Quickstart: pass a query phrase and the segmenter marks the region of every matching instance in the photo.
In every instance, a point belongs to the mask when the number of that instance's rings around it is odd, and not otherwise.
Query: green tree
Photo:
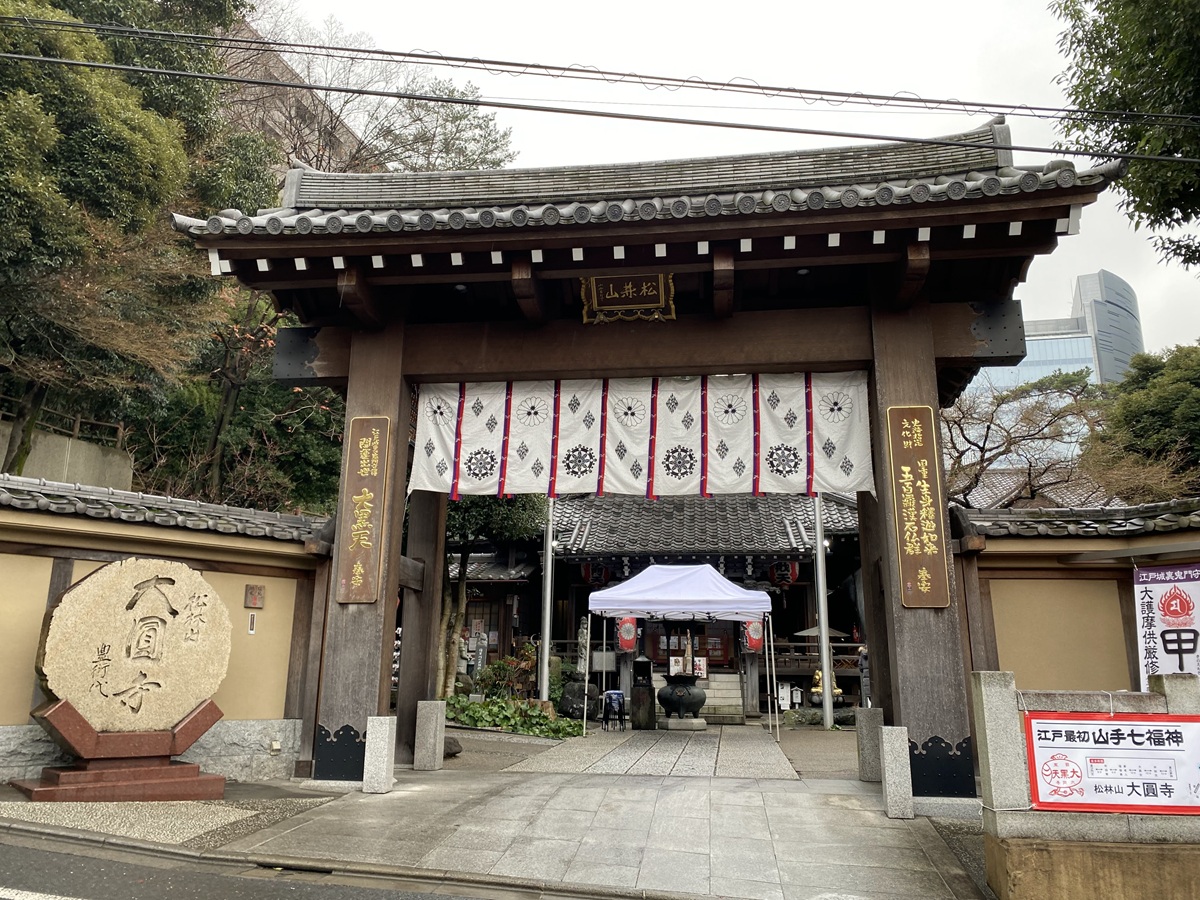
[[[1013,388],[999,389],[985,381],[962,393],[952,406],[942,411],[943,452],[948,499],[967,508],[978,505],[974,495],[990,473],[1000,471],[1020,477],[1034,496],[1040,491],[1070,482],[1077,472],[1080,445],[1101,426],[1102,394],[1098,387],[1089,383],[1088,369],[1068,373],[1060,372]]]
[[[0,233],[0,377],[21,400],[0,468],[21,472],[41,406],[55,393],[76,405],[100,402],[100,395],[176,376],[211,325],[207,294],[196,260],[183,258],[178,240],[161,225],[161,207],[179,196],[189,176],[183,124],[145,105],[140,91],[115,72],[26,60],[0,61],[0,144],[8,164],[0,176],[0,206],[7,226]],[[104,62],[112,59],[108,47],[90,32],[68,27],[72,19],[61,9],[37,0],[0,0],[0,15],[64,22],[65,26],[10,24],[0,32],[0,51],[27,56]]]
[[[1060,77],[1071,103],[1081,111],[1061,120],[1060,129],[1070,144],[1078,148],[1112,150],[1124,153],[1200,158],[1200,133],[1194,118],[1200,106],[1200,8],[1195,0],[1054,0],[1050,8],[1067,26],[1058,43],[1068,59],[1068,67]],[[1116,183],[1125,210],[1135,223],[1157,229],[1191,228],[1200,214],[1200,168],[1191,163],[1130,161],[1127,175]],[[1159,252],[1188,266],[1200,262],[1200,242],[1194,234],[1156,237]]]
[[[1158,501],[1200,493],[1200,345],[1182,345],[1159,354],[1143,353],[1134,356],[1124,381],[1112,387],[1112,399],[1105,416],[1104,428],[1089,441],[1083,457],[1086,472],[1102,479],[1118,494],[1130,502]]]
[[[547,506],[545,498],[539,495],[519,495],[509,498],[482,496],[465,496],[448,504],[447,519],[447,544],[456,548],[448,553],[446,562],[447,568],[439,634],[443,636],[439,650],[438,668],[443,696],[453,695],[463,625],[468,601],[467,586],[468,565],[471,554],[485,545],[503,545],[536,537],[545,527]],[[458,577],[452,586],[449,576],[449,567],[452,554],[458,557]]]
[[[229,28],[252,7],[248,0],[56,0],[55,6],[83,22],[105,25],[114,23],[132,29],[206,35]],[[179,123],[183,128],[188,149],[195,151],[217,140],[225,129],[223,120],[214,114],[221,88],[217,82],[202,79],[180,78],[133,72],[123,76],[141,95],[143,105],[163,117]],[[223,72],[223,61],[213,42],[181,38],[163,40],[148,34],[114,30],[100,32],[99,37],[116,63],[140,68],[213,73]]]
[[[271,361],[276,330],[283,318],[264,295],[247,292],[227,284],[221,289],[221,302],[227,306],[227,315],[206,340],[188,377],[158,393],[144,391],[126,413],[137,424],[128,437],[139,490],[276,511],[300,511],[317,514],[332,514],[338,488],[344,403],[332,390],[283,388],[272,380]]]

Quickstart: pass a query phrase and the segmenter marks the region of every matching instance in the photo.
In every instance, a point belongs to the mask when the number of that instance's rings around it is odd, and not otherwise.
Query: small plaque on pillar
[[[930,406],[895,406],[887,409],[889,470],[893,494],[893,509],[900,574],[901,599],[904,607],[944,608],[950,605],[947,545],[943,528],[945,503],[940,470],[937,421]]]
[[[390,430],[390,417],[355,417],[351,421],[345,449],[345,464],[344,494],[341,510],[342,520],[337,528],[339,581],[335,597],[339,603],[373,603],[378,600],[379,591]]]

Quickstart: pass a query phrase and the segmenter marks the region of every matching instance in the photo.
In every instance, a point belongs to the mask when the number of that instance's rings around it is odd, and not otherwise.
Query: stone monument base
[[[706,730],[707,726],[706,720],[702,718],[659,718],[657,724],[658,728],[663,730],[684,731],[701,731]]]
[[[138,732],[97,732],[68,701],[58,700],[38,708],[32,715],[66,750],[79,758],[72,766],[44,768],[40,780],[13,781],[12,785],[34,801],[145,801],[222,799],[226,780],[222,776],[202,773],[198,764],[175,761],[170,757],[183,753],[222,716],[221,710],[210,700],[205,701],[170,731]]]
[[[206,800],[223,798],[225,783],[223,776],[202,773],[198,764],[174,761],[169,757],[146,757],[105,760],[83,760],[71,766],[44,768],[40,781],[13,781],[12,785],[33,801],[137,801]]]

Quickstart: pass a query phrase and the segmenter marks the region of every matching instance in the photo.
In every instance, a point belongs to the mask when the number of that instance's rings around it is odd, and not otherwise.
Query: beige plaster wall
[[[35,682],[34,664],[47,602],[47,594],[53,561],[49,558],[0,554],[0,621],[4,624],[0,656],[0,725],[28,725]]]
[[[293,579],[217,573],[200,569],[201,574],[215,588],[228,609],[232,624],[231,651],[228,674],[214,698],[227,720],[283,719],[297,583]],[[0,655],[0,725],[27,725],[35,683],[34,666],[46,604],[53,559],[0,553],[0,619],[4,624],[3,651]],[[266,586],[264,609],[258,610],[243,609],[246,584],[261,584]],[[79,560],[72,566],[72,584],[102,567],[103,563]],[[256,612],[255,635],[248,634],[249,612]]]
[[[228,674],[213,699],[222,710],[225,720],[278,719],[283,717],[286,691],[296,590],[296,582],[290,579],[225,574],[201,570],[201,574],[216,590],[227,607],[232,625],[231,646]],[[260,584],[265,586],[264,608],[255,610],[243,608],[246,584]],[[249,634],[249,616],[255,613],[255,634]]]
[[[1000,670],[1014,672],[1018,687],[1027,690],[1131,690],[1117,582],[1101,579],[1051,579],[1043,580],[1002,578],[989,580]]]

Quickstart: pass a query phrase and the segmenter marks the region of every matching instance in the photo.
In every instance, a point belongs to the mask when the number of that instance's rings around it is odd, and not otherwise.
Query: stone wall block
[[[1164,696],[1168,713],[1180,715],[1200,715],[1200,676],[1192,674],[1176,674],[1150,676],[1149,683],[1151,691]]]
[[[890,818],[910,819],[914,818],[910,747],[907,728],[900,726],[882,726],[879,730],[880,759],[882,790],[886,815]]]
[[[1010,672],[978,671],[971,673],[974,731],[977,744],[983,806],[995,809],[1027,809],[1030,804],[1026,749],[1022,717],[1018,707],[1014,675]]]
[[[415,770],[440,770],[443,764],[445,731],[445,713],[446,705],[444,701],[418,701],[413,766]]]
[[[68,765],[73,761],[73,757],[65,753],[42,727],[35,725],[16,725],[12,726],[0,726],[0,782],[6,782],[11,779],[40,778],[42,767]]]
[[[856,732],[859,780],[866,782],[881,782],[880,741],[880,730],[884,723],[882,707],[856,709]]]

